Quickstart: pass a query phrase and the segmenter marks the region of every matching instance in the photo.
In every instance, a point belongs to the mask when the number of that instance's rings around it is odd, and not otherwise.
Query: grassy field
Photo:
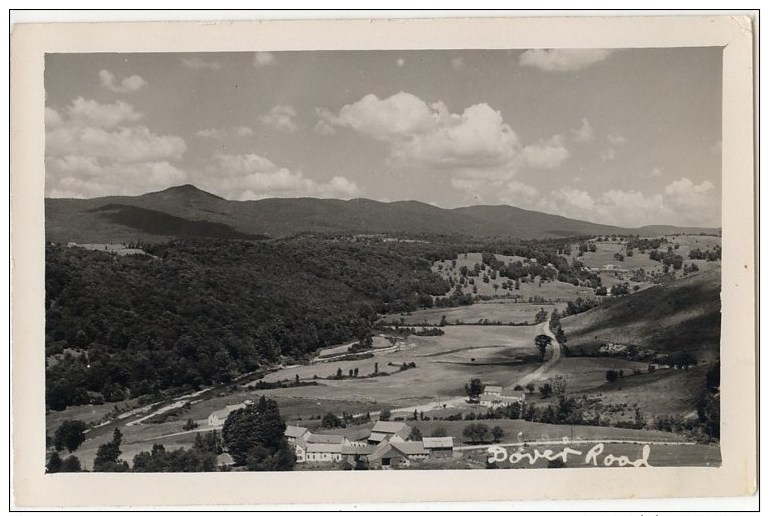
[[[356,342],[349,342],[344,344],[320,350],[318,356],[322,358],[337,355],[342,355],[348,353],[349,347]],[[391,343],[381,336],[374,336],[373,339],[372,348],[376,349],[381,348],[385,348],[391,346]]]
[[[489,384],[508,385],[532,371],[538,364],[517,362],[535,357],[537,352],[533,342],[535,327],[487,326],[452,326],[444,328],[445,335],[433,337],[408,337],[399,351],[362,360],[310,364],[274,372],[267,375],[264,381],[294,380],[297,373],[302,380],[317,381],[320,385],[252,392],[254,396],[263,394],[276,399],[281,406],[290,406],[298,400],[308,400],[307,410],[312,409],[312,403],[330,404],[334,412],[341,413],[340,402],[359,403],[363,413],[379,405],[394,407],[418,405],[464,395],[464,386],[471,377],[477,377]],[[416,368],[399,371],[403,362],[415,362]],[[343,370],[343,379],[331,380],[325,378],[335,375],[338,369]],[[349,378],[349,369],[359,368],[358,378]],[[379,372],[389,375],[366,377],[374,372],[377,363]]]
[[[603,402],[609,404],[625,403],[630,406],[637,407],[645,414],[651,415],[666,414],[674,414],[694,416],[696,409],[696,398],[704,388],[708,363],[692,367],[687,371],[672,369],[665,369],[643,374],[627,376],[612,383],[606,383],[585,392],[599,393]]]
[[[569,339],[568,346],[574,349],[596,350],[602,343],[634,344],[639,346],[671,351],[689,351],[697,354],[699,359],[712,361],[718,356],[720,331],[720,270],[717,269],[692,275],[669,284],[650,288],[631,296],[604,301],[601,306],[589,311],[562,319],[562,326]]]
[[[630,376],[634,368],[646,373],[648,364],[610,357],[564,357],[551,372],[551,376],[562,376],[567,382],[567,390],[571,395],[598,387],[606,382],[606,371],[610,369],[617,370],[623,370],[626,375]]]
[[[462,323],[467,324],[475,324],[483,320],[493,323],[509,324],[534,323],[536,314],[542,309],[549,313],[556,307],[560,310],[564,309],[565,303],[551,304],[532,304],[524,302],[517,302],[511,299],[499,299],[492,302],[480,302],[472,305],[446,308],[436,308],[420,310],[403,316],[388,316],[382,319],[388,321],[397,321],[403,324],[416,325],[420,324],[433,325],[439,324],[444,315],[448,324]]]
[[[530,297],[539,296],[551,302],[563,302],[576,299],[577,297],[590,298],[594,297],[594,292],[589,287],[581,287],[558,281],[544,283],[540,286],[538,281],[521,281],[519,289],[504,289],[501,284],[509,280],[499,276],[495,279],[489,279],[488,283],[484,282],[482,278],[485,271],[481,271],[481,276],[473,278],[474,285],[465,284],[462,288],[463,293],[473,293],[473,286],[475,286],[477,295],[500,297],[511,296],[526,302]],[[452,278],[458,282],[461,267],[465,266],[471,269],[477,264],[482,264],[482,253],[466,253],[458,256],[455,261],[457,265],[453,265],[452,260],[436,261],[432,266],[432,270],[447,279]],[[526,260],[519,256],[508,256],[496,254],[496,258],[506,263]],[[498,289],[493,288],[496,283]]]

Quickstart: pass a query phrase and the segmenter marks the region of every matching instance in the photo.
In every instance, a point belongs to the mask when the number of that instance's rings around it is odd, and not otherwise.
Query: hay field
[[[533,324],[537,313],[543,308],[550,314],[556,306],[560,311],[565,307],[565,303],[551,304],[535,304],[520,302],[510,299],[499,299],[492,302],[480,302],[472,305],[455,307],[423,309],[406,315],[390,315],[383,317],[383,321],[398,321],[403,324],[414,325],[424,324],[429,325],[438,325],[445,314],[447,324],[478,324],[481,320],[486,320],[491,323],[512,324],[528,323]]]
[[[538,363],[519,363],[538,354],[533,342],[536,327],[484,326],[444,326],[445,335],[433,337],[408,337],[399,351],[362,360],[310,364],[277,371],[267,375],[263,381],[294,380],[297,374],[301,380],[317,381],[320,385],[256,391],[254,395],[264,394],[277,400],[299,399],[342,400],[366,404],[384,404],[395,407],[429,403],[440,399],[464,395],[464,386],[471,377],[477,377],[489,384],[509,385],[535,369]],[[416,364],[416,368],[399,371],[403,362]],[[380,373],[388,373],[387,376],[365,377],[374,372],[376,363]],[[336,374],[338,368],[343,371],[343,379],[325,379]],[[358,378],[349,378],[349,369],[359,368]]]

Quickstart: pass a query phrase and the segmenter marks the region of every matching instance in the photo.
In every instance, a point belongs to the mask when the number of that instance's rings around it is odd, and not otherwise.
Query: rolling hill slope
[[[713,360],[719,355],[720,343],[720,269],[700,273],[663,285],[653,287],[632,295],[607,300],[600,306],[583,313],[563,318],[561,322],[568,339],[568,348],[575,351],[595,352],[603,343],[630,344],[663,352],[687,352],[705,360]]]
[[[283,236],[304,232],[335,233],[365,233],[449,234],[534,239],[587,235],[627,234],[656,235],[663,233],[684,232],[684,228],[666,227],[630,229],[593,223],[507,206],[476,206],[451,209],[444,209],[416,201],[381,202],[365,199],[342,200],[306,198],[287,199],[275,198],[253,201],[231,201],[203,191],[190,184],[133,197],[117,196],[88,199],[45,199],[46,239],[57,242],[122,242],[136,240],[156,241],[172,237],[191,236],[248,239]],[[685,228],[689,231],[719,232],[717,229]]]

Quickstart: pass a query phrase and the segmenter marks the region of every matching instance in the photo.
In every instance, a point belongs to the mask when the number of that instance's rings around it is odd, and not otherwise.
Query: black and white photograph
[[[294,472],[444,470],[616,469],[722,468],[721,357],[731,345],[722,338],[724,215],[724,45],[657,46],[549,47],[97,52],[52,52],[44,54],[44,343],[29,343],[44,355],[44,434],[36,467],[48,477],[105,473]]]

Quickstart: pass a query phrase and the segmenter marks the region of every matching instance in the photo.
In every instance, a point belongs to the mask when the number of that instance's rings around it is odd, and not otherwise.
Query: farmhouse
[[[501,388],[499,388],[499,394],[487,394],[485,390],[480,399],[481,406],[489,407],[493,407],[510,405],[514,403],[518,403],[522,404],[525,400],[525,393],[522,391],[515,391],[503,392]]]
[[[240,409],[245,408],[246,404],[244,402],[239,404],[229,405],[224,408],[217,411],[212,412],[209,416],[207,422],[209,426],[219,426],[223,425],[230,413]]]
[[[292,443],[297,463],[301,463],[306,462],[306,458],[307,444],[303,439],[299,438]]]
[[[305,458],[305,462],[338,462],[342,460],[342,452],[343,446],[341,443],[337,444],[317,443],[306,443]]]
[[[489,395],[498,396],[502,394],[503,387],[499,386],[488,385],[486,386],[485,386],[483,394],[485,395]]]
[[[441,458],[452,457],[454,448],[453,437],[425,437],[422,442],[424,447],[430,458]]]
[[[370,435],[367,440],[368,444],[372,444],[376,445],[386,441],[394,442],[401,441],[405,441],[411,433],[411,429],[409,425],[401,422],[377,421],[372,430]]]

